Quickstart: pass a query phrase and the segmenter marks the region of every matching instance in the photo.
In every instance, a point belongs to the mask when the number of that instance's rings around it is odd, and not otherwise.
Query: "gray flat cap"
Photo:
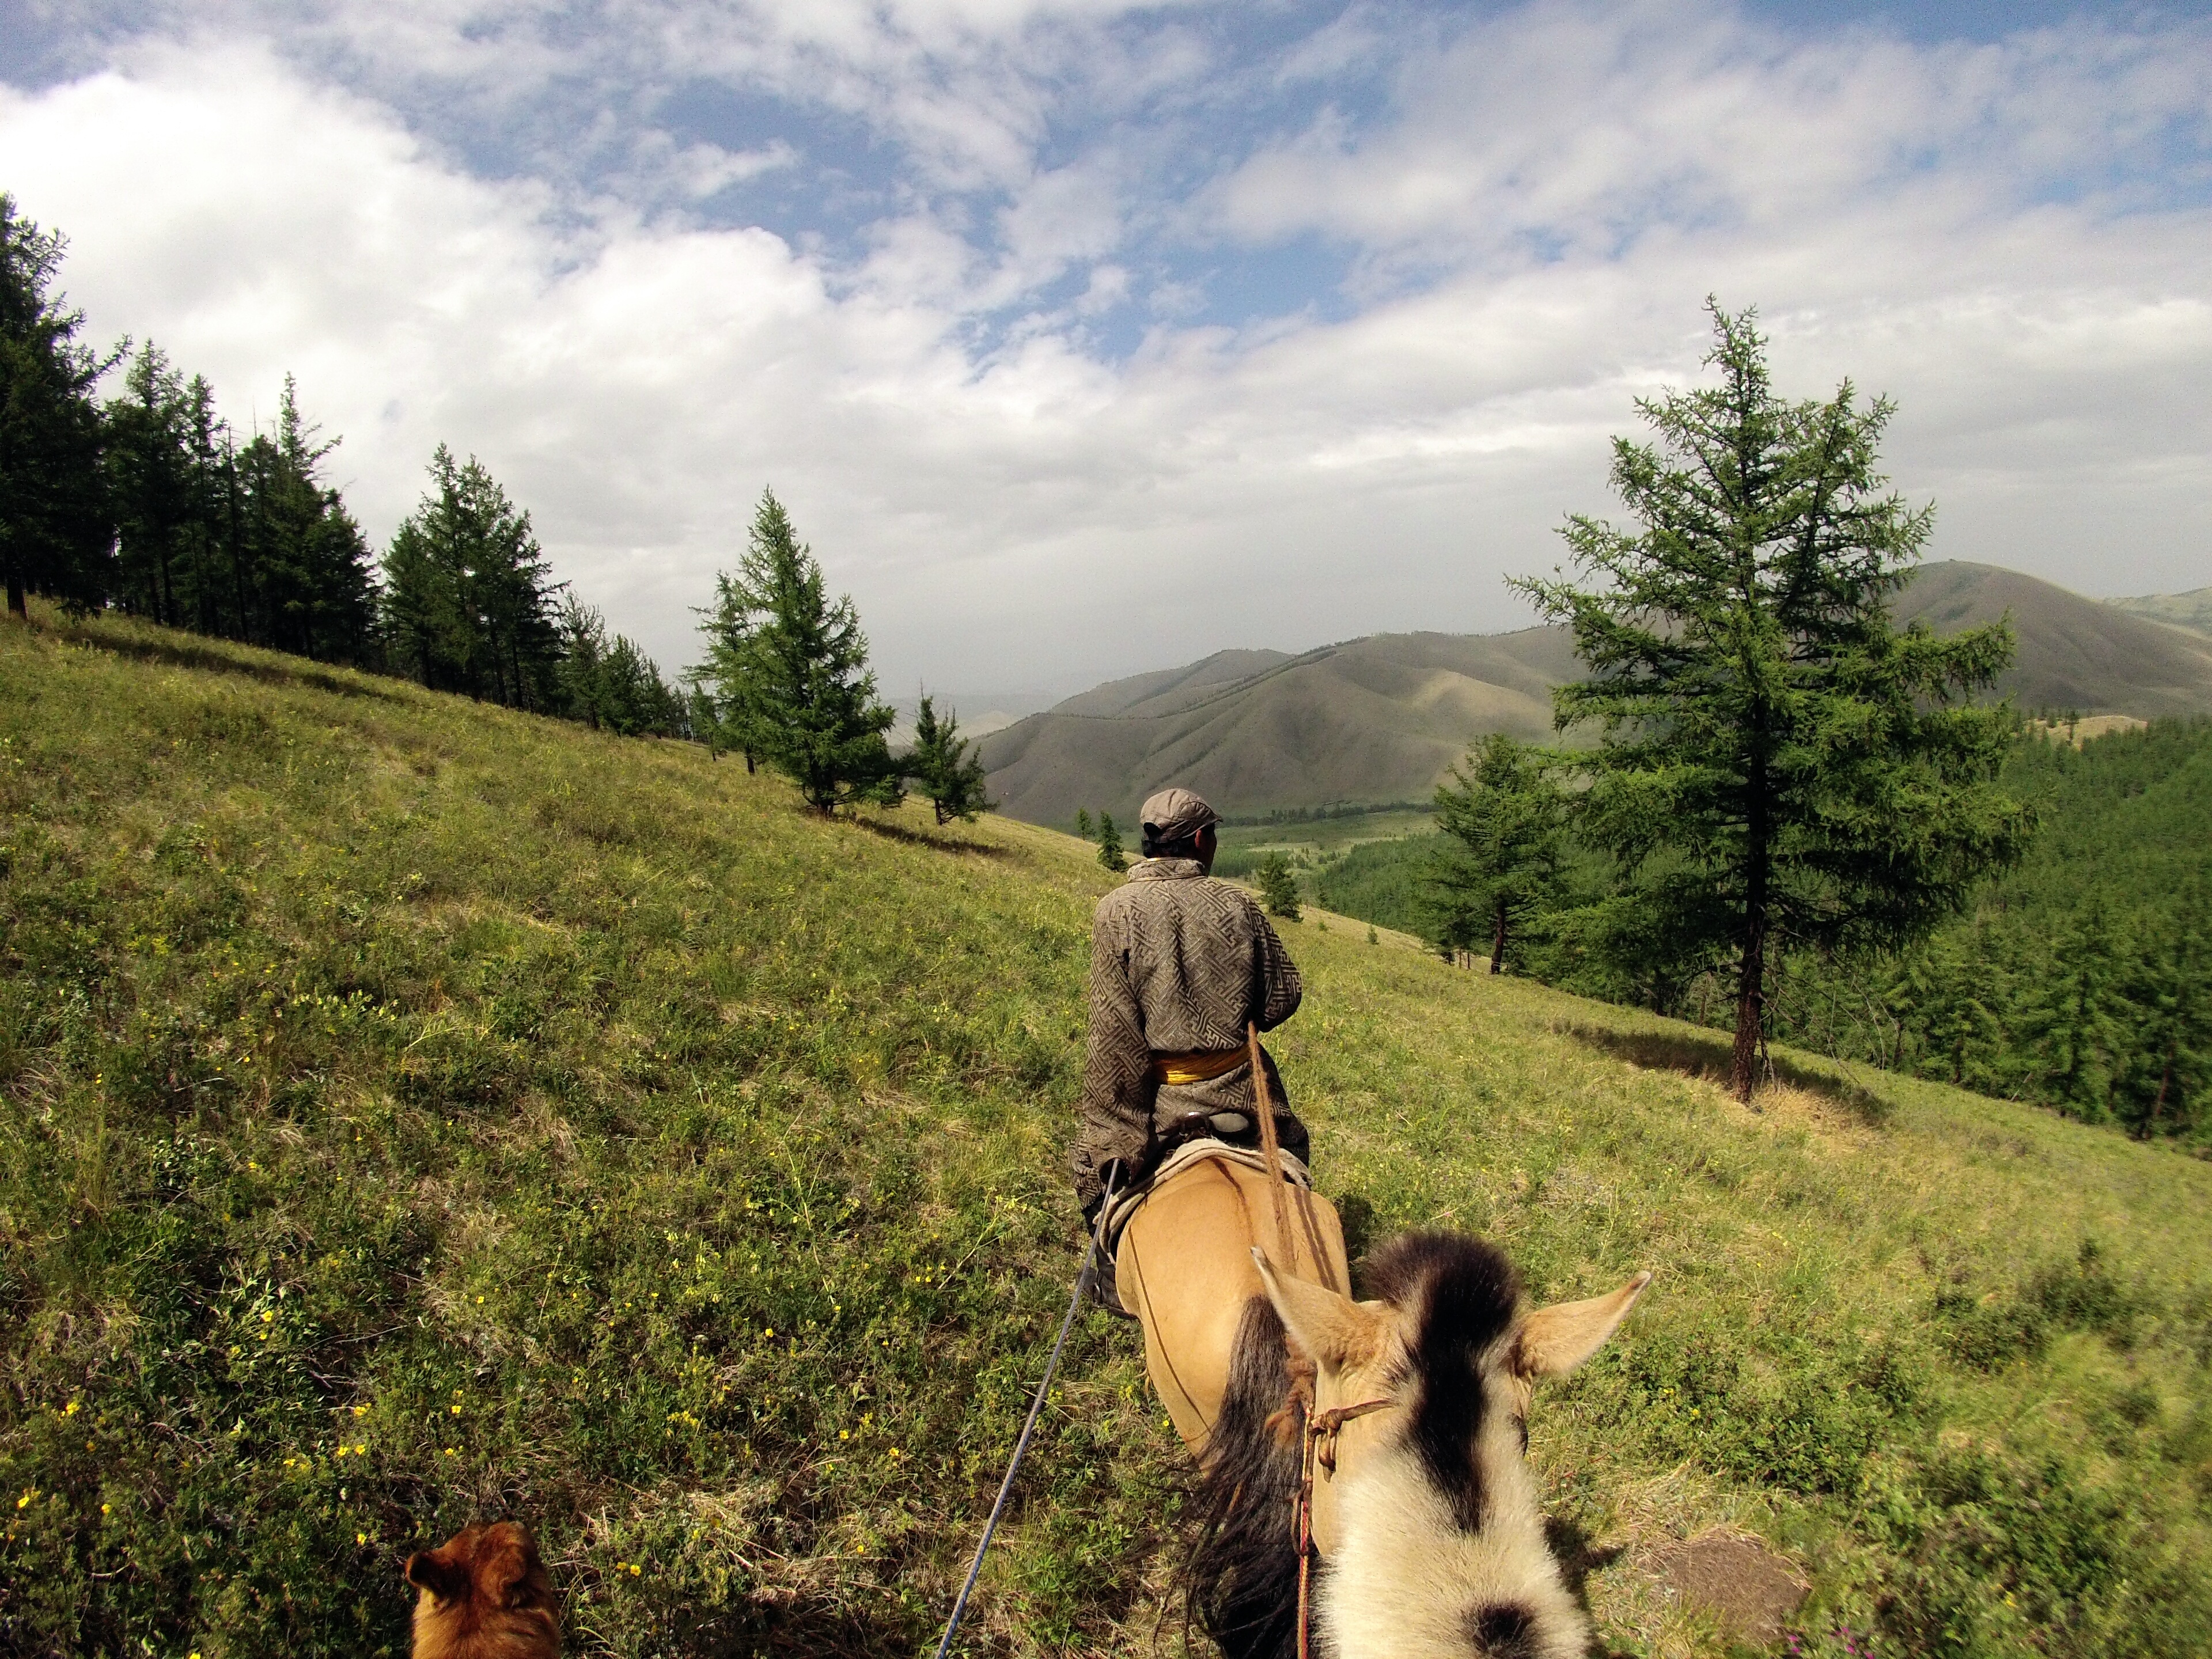
[[[1219,822],[1219,815],[1200,796],[1178,786],[1158,792],[1145,801],[1140,814],[1140,825],[1145,835],[1154,841],[1172,842],[1191,836]]]

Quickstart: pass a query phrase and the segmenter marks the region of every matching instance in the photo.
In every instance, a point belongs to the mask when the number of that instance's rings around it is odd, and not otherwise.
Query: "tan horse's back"
[[[1206,1158],[1158,1182],[1125,1226],[1116,1261],[1116,1287],[1122,1305],[1137,1316],[1144,1329],[1149,1376],[1179,1435],[1194,1453],[1202,1455],[1227,1388],[1236,1339],[1248,1300],[1266,1296],[1250,1252],[1257,1243],[1292,1274],[1346,1292],[1350,1284],[1341,1226],[1334,1207],[1317,1194],[1284,1187],[1279,1211],[1269,1176],[1227,1158]]]

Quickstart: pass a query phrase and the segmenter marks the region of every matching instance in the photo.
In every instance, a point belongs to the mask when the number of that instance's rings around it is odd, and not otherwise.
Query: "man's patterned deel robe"
[[[1258,903],[1240,887],[1210,878],[1197,860],[1159,858],[1134,865],[1125,884],[1103,897],[1095,913],[1089,988],[1090,1034],[1079,1130],[1071,1159],[1079,1200],[1087,1210],[1100,1195],[1100,1168],[1117,1158],[1135,1171],[1149,1169],[1158,1133],[1185,1113],[1237,1111],[1256,1117],[1249,1060],[1206,1081],[1171,1087],[1154,1081],[1153,1054],[1217,1053],[1245,1047],[1247,1021],[1270,1030],[1295,1013],[1303,994],[1299,974]],[[1304,1159],[1309,1148],[1306,1129],[1290,1111],[1279,1074],[1262,1051],[1283,1149]]]

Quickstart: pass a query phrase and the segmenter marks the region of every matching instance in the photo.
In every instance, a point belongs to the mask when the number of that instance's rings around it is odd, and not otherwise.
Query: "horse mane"
[[[1182,1574],[1187,1623],[1196,1622],[1231,1659],[1285,1659],[1295,1653],[1297,1567],[1293,1522],[1306,1401],[1295,1389],[1285,1327],[1267,1297],[1253,1297],[1246,1304],[1233,1346],[1230,1376],[1216,1423],[1208,1438],[1195,1497],[1199,1534]]]

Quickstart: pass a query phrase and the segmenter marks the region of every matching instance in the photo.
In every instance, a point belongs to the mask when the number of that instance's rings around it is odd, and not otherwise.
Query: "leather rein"
[[[1294,1505],[1294,1533],[1298,1557],[1297,1659],[1310,1659],[1311,1569],[1315,1553],[1312,1540],[1312,1499],[1316,1464],[1331,1477],[1336,1469],[1336,1447],[1339,1432],[1345,1423],[1398,1403],[1388,1398],[1377,1398],[1308,1414],[1304,1430],[1300,1478]]]

